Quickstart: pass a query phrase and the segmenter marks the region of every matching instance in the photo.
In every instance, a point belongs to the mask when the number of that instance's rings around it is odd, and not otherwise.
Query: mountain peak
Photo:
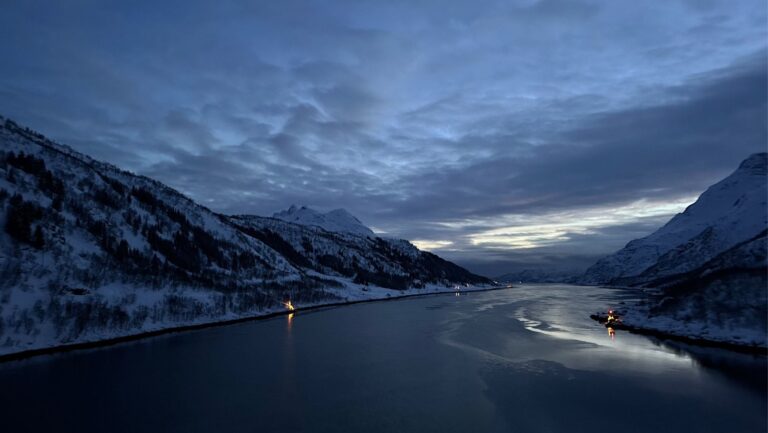
[[[764,230],[767,224],[766,183],[768,153],[756,153],[744,160],[734,172],[702,193],[697,200],[682,213],[675,216],[665,225],[647,237],[631,241],[625,248],[603,259],[588,269],[582,281],[590,283],[609,283],[620,278],[658,278],[665,275],[685,272],[693,269],[720,253]]]
[[[287,210],[275,213],[272,217],[286,221],[303,225],[317,226],[328,231],[340,233],[346,233],[359,236],[374,237],[374,232],[353,215],[343,208],[333,210],[324,214],[311,208],[304,206],[298,207],[292,204]]]
[[[765,175],[768,170],[768,153],[764,152],[760,152],[751,155],[741,163],[738,170],[741,171],[748,171],[754,174],[761,174]]]

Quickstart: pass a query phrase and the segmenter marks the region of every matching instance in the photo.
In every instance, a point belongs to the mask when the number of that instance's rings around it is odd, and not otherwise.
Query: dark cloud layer
[[[269,214],[296,202],[322,208],[346,207],[376,229],[411,240],[490,276],[524,267],[583,268],[599,256],[652,231],[712,183],[728,174],[747,154],[766,149],[766,3],[749,0],[730,2],[673,1],[653,4],[647,2],[566,0],[381,2],[340,1],[115,3],[80,0],[56,3],[33,1],[7,1],[0,16],[0,112],[91,155],[165,182],[221,212]]]
[[[398,213],[406,206],[408,213],[436,217],[442,210],[435,204],[450,202],[451,198],[461,203],[453,213],[458,217],[490,216],[501,213],[532,213],[582,206],[623,203],[646,197],[665,198],[702,192],[701,187],[734,169],[745,156],[762,149],[766,142],[766,58],[762,53],[733,66],[666,91],[679,97],[666,103],[588,115],[573,129],[547,137],[548,143],[530,147],[527,143],[517,144],[511,135],[507,141],[495,142],[500,137],[464,137],[467,148],[481,142],[484,149],[494,149],[494,154],[473,163],[435,172],[421,172],[409,179],[411,191],[420,191],[408,202],[399,206]],[[527,148],[521,155],[509,154],[507,147]]]

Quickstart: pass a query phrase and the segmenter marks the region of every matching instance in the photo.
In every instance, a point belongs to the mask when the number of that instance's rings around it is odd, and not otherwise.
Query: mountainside
[[[764,347],[768,346],[768,247],[765,229],[760,234],[729,249],[694,270],[655,282],[661,290],[647,301],[645,305],[630,312],[624,319],[625,324],[639,328],[659,330],[670,334],[741,345]]]
[[[406,291],[435,290],[460,284],[490,284],[487,280],[415,247],[406,241],[380,239],[344,210],[323,215],[326,226],[297,224],[274,218],[251,216],[230,217],[213,212],[161,183],[93,160],[0,116],[0,328],[0,354],[69,343],[97,340],[183,325],[252,316],[282,309],[283,300],[302,305],[393,295]]]
[[[580,282],[589,284],[646,285],[657,279],[687,272],[698,267],[735,245],[753,237],[765,229],[768,222],[766,200],[767,192],[766,187],[767,153],[757,153],[744,160],[736,171],[704,192],[695,203],[669,221],[666,225],[647,237],[629,242],[623,249],[599,261],[587,270]]]
[[[350,232],[331,232],[314,225],[306,226],[286,222],[279,219],[245,215],[231,217],[230,221],[243,232],[261,240],[278,252],[295,266],[306,271],[310,275],[330,275],[347,278],[358,284],[370,284],[397,289],[405,289],[411,287],[422,287],[428,283],[436,283],[487,284],[490,280],[472,274],[464,269],[431,253],[421,251],[407,241],[357,235]]]
[[[766,185],[768,181],[767,153],[758,153],[743,161],[735,172],[703,193],[695,203],[650,236],[630,242],[625,248],[593,265],[580,280],[584,283],[650,287],[660,289],[642,305],[635,306],[624,318],[624,324],[637,329],[649,329],[679,336],[743,345],[766,347],[768,333],[768,274],[767,243],[768,213]]]
[[[355,234],[359,236],[364,236],[375,237],[375,233],[369,228],[362,224],[359,220],[344,209],[337,209],[324,214],[304,206],[300,207],[293,205],[288,209],[274,214],[272,217],[297,224],[309,226],[317,226],[331,232],[346,233]]]

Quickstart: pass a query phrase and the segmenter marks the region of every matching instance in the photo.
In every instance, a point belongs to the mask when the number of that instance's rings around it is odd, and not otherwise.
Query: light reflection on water
[[[529,392],[523,396],[509,392],[511,388],[540,389],[526,377],[535,370],[553,391],[565,385],[559,378],[578,383],[572,391],[556,390],[566,396],[558,397],[557,407],[570,411],[593,398],[604,399],[604,395],[595,392],[610,383],[616,383],[607,389],[622,387],[620,400],[638,413],[638,403],[645,409],[652,408],[643,420],[615,418],[631,431],[674,431],[682,427],[686,431],[745,431],[765,431],[766,375],[766,357],[736,353],[721,349],[703,348],[663,342],[653,338],[617,331],[590,320],[588,316],[610,304],[629,302],[634,293],[601,288],[548,285],[518,287],[509,293],[490,295],[474,309],[487,317],[500,316],[515,320],[528,332],[542,337],[535,339],[542,344],[527,346],[524,337],[513,331],[503,343],[461,338],[461,326],[456,326],[444,337],[445,343],[493,362],[494,368],[488,371],[486,382],[499,403],[510,409],[516,405],[527,405],[527,400],[536,398],[537,392]],[[720,396],[719,406],[749,407],[741,418],[729,421],[725,415],[706,420],[679,422],[689,414],[685,404],[678,408],[680,415],[676,420],[665,420],[671,396],[682,401],[702,399],[711,402]],[[731,385],[744,388],[756,397],[754,401]],[[590,418],[588,407],[583,407],[584,413],[578,417]],[[664,423],[657,425],[649,418],[654,416]],[[536,431],[540,426],[530,425],[531,431]],[[753,421],[757,422],[748,428],[743,427]],[[726,409],[734,414],[739,409]]]
[[[534,350],[534,354],[554,360],[569,367],[603,371],[607,370],[642,373],[649,373],[663,371],[678,372],[690,369],[694,361],[688,352],[671,350],[658,344],[653,338],[622,332],[617,336],[615,331],[589,319],[589,315],[617,301],[614,289],[560,285],[524,285],[503,293],[489,295],[490,299],[478,300],[477,312],[504,314],[520,323],[527,331],[561,340],[568,344],[565,349],[553,352]],[[516,359],[531,359],[524,356],[503,354],[504,357]],[[618,292],[626,299],[631,299],[632,293]],[[517,338],[512,340],[510,346],[518,344]]]

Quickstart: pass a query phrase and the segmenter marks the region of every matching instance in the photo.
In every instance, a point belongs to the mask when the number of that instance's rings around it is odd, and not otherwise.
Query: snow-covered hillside
[[[274,214],[273,217],[279,219],[301,225],[317,226],[331,232],[346,233],[354,234],[360,236],[375,237],[375,233],[356,218],[344,209],[336,209],[324,214],[305,206],[299,207],[292,205],[289,209]]]
[[[298,268],[326,275],[343,276],[361,284],[371,284],[398,289],[423,286],[428,283],[441,282],[488,283],[487,279],[473,275],[464,269],[431,253],[421,251],[407,241],[364,236],[348,232],[332,232],[313,225],[307,226],[290,223],[277,219],[244,215],[231,217],[230,221],[242,231],[266,243],[279,252]]]
[[[768,342],[768,262],[766,230],[757,236],[736,245],[694,270],[659,282],[660,292],[641,306],[636,307],[623,319],[627,325],[639,328],[656,330],[675,335],[750,346],[766,347]]]
[[[609,284],[632,285],[648,284],[658,279],[692,270],[737,244],[753,237],[765,229],[768,222],[766,202],[767,192],[766,187],[767,153],[757,153],[744,160],[736,171],[704,192],[695,203],[669,221],[666,225],[647,237],[629,242],[622,250],[602,259],[587,270],[580,282],[589,284]]]
[[[325,215],[331,226],[297,224],[274,218],[251,216],[230,217],[212,212],[165,185],[94,160],[0,116],[0,314],[0,354],[127,335],[173,327],[253,316],[281,309],[283,300],[301,306],[378,296],[435,290],[460,284],[487,284],[491,282],[402,241],[377,238],[351,215],[336,211]],[[340,227],[355,227],[355,221],[359,228],[337,232]]]
[[[624,320],[626,325],[636,328],[653,330],[675,335],[742,345],[765,347],[768,329],[768,270],[766,230],[768,226],[767,186],[768,180],[768,154],[759,152],[744,160],[735,172],[703,193],[698,200],[656,232],[645,238],[630,242],[625,248],[593,265],[581,279],[581,283],[650,287],[658,289],[657,294],[629,311]]]

